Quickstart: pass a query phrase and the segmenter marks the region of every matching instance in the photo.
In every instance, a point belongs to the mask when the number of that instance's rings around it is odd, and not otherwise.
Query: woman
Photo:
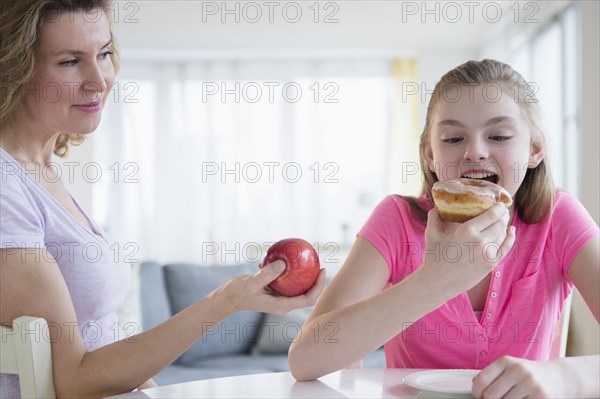
[[[108,0],[2,0],[0,22],[0,66],[2,94],[0,109],[0,155],[2,178],[0,232],[0,323],[7,325],[22,314],[44,317],[52,328],[52,354],[55,390],[58,397],[103,397],[154,385],[150,378],[177,358],[205,332],[201,327],[217,323],[236,311],[249,310],[282,314],[296,308],[312,305],[324,286],[323,269],[315,286],[307,294],[293,298],[275,297],[264,288],[286,268],[282,262],[274,262],[253,275],[234,277],[199,301],[159,326],[121,342],[115,336],[116,310],[123,301],[129,281],[129,267],[111,261],[111,244],[107,236],[72,198],[52,166],[52,155],[66,156],[69,146],[95,130],[115,77],[118,61],[115,44],[108,19],[110,5]],[[19,397],[18,382],[16,376],[0,375],[0,397]],[[92,244],[100,253],[92,259],[85,250]]]

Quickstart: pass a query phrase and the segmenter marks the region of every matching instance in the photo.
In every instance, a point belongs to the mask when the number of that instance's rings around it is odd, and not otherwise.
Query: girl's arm
[[[432,280],[425,277],[426,273],[417,271],[403,281],[382,292],[390,273],[385,260],[373,245],[365,239],[359,237],[353,247],[345,264],[324,292],[316,307],[295,341],[291,345],[288,358],[291,371],[294,377],[299,381],[311,380],[345,367],[360,360],[393,337],[405,327],[419,318],[424,314],[442,305],[446,299],[442,287],[436,287]],[[424,292],[432,293],[424,296]]]
[[[58,397],[103,397],[131,391],[143,384],[158,372],[176,359],[212,326],[238,310],[251,310],[283,314],[295,308],[310,306],[315,302],[324,284],[324,274],[322,270],[315,286],[307,294],[292,298],[275,297],[267,292],[264,287],[278,276],[285,268],[283,262],[275,262],[252,275],[234,277],[194,304],[153,329],[106,346],[89,353],[79,331],[76,314],[68,289],[58,266],[45,249],[0,250],[2,261],[0,269],[0,322],[7,325],[18,316],[27,315],[43,317],[53,329],[51,343],[55,391]]]
[[[508,212],[504,206],[496,206],[478,217],[461,225],[452,232],[448,232],[435,210],[430,211],[426,233],[425,262],[413,273],[402,281],[383,291],[390,275],[390,269],[382,255],[368,240],[358,237],[344,265],[324,292],[310,317],[289,350],[289,363],[292,374],[297,380],[310,380],[345,367],[360,360],[392,338],[412,323],[453,297],[477,284],[496,265],[488,259],[500,260],[514,242],[514,233],[512,229],[507,232]],[[479,249],[470,254],[467,247],[461,254],[473,262],[447,261],[442,257],[444,244],[469,243],[475,248],[487,248],[490,242],[502,244],[498,250],[503,256],[485,258]]]
[[[594,355],[555,359],[550,361],[533,361],[508,357],[500,358],[485,369],[474,379],[473,394],[476,398],[499,397],[532,397],[549,398],[562,397],[566,398],[589,397],[600,397],[600,355]],[[600,247],[598,233],[576,255],[568,270],[568,277],[572,280],[598,322],[600,322]]]

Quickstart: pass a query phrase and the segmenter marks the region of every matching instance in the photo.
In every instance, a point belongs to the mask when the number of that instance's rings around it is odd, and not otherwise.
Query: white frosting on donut
[[[439,181],[434,184],[432,189],[435,190],[444,191],[453,194],[467,194],[471,193],[475,195],[486,196],[493,198],[496,202],[500,200],[503,195],[512,203],[511,195],[502,187],[494,183],[483,180],[479,180],[464,178],[459,178],[461,179],[446,181]]]

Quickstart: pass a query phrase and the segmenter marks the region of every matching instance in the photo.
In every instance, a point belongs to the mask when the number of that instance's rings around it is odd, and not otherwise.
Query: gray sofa
[[[157,375],[154,380],[160,385],[164,385],[196,380],[248,374],[288,371],[287,351],[311,309],[298,309],[282,317],[250,311],[239,312],[227,318],[199,340],[171,365]],[[143,262],[139,268],[142,318],[143,329],[147,330],[159,324],[207,294],[234,275],[255,273],[257,268],[256,264],[219,265],[211,266],[187,264],[176,264],[162,265],[152,262]],[[382,349],[363,359],[363,367],[385,367],[385,361]],[[204,321],[198,320],[199,326]]]

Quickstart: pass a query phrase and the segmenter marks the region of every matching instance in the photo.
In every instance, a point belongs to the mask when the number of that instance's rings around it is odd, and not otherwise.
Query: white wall
[[[597,223],[600,223],[600,201],[599,186],[600,164],[598,154],[600,147],[600,115],[598,111],[600,106],[600,80],[599,43],[600,31],[599,27],[600,13],[600,3],[593,1],[585,1],[580,3],[581,13],[580,35],[581,39],[580,57],[581,61],[581,81],[580,85],[581,101],[581,129],[582,133],[581,152],[581,200]]]
[[[600,81],[599,77],[600,65],[599,43],[600,31],[599,25],[600,15],[600,3],[593,1],[579,2],[581,20],[579,25],[580,29],[581,47],[579,52],[581,61],[580,83],[581,119],[581,155],[579,159],[581,172],[580,183],[580,200],[598,224],[600,222],[600,164],[598,154],[600,147],[600,116],[598,111],[600,107]],[[574,298],[569,340],[569,354],[573,355],[596,354],[600,353],[600,327],[580,295],[577,292]]]
[[[477,58],[477,51],[474,49],[461,51],[453,50],[425,50],[420,52],[418,56],[419,63],[418,76],[419,81],[429,93],[426,97],[427,101],[430,97],[430,94],[435,85],[444,74],[455,67],[469,60]],[[424,127],[427,107],[427,102],[421,101],[421,105],[419,118],[420,122],[420,128]]]
[[[265,2],[246,2],[174,1],[158,0],[133,2],[121,0],[113,7],[119,40],[124,49],[142,52],[151,50],[154,56],[171,55],[178,51],[193,50],[198,57],[227,53],[258,55],[275,49],[280,53],[307,53],[331,55],[342,52],[346,54],[358,53],[418,53],[424,49],[471,50],[480,46],[511,20],[510,3],[478,2],[478,6],[472,10],[455,2],[459,7],[450,7],[442,2],[421,3],[400,1],[351,1],[319,2],[319,14],[316,20],[314,2],[278,2],[271,16],[269,7],[261,6]],[[495,7],[503,7],[498,19],[491,19],[482,11],[487,3]],[[286,7],[293,4],[300,7],[301,17],[294,19],[296,7]],[[260,6],[246,8],[249,3]],[[256,19],[257,11],[263,14]]]

